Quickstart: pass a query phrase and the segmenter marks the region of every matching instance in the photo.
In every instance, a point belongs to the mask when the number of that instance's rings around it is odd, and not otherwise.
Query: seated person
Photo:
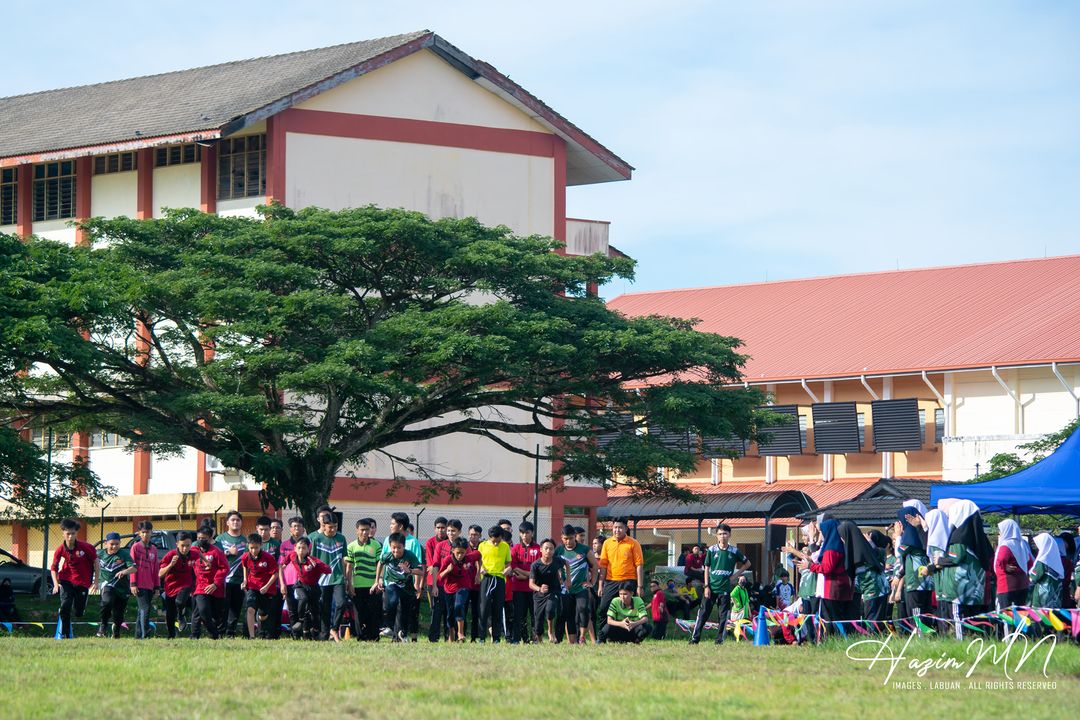
[[[643,600],[627,587],[622,587],[619,591],[618,599],[611,603],[608,610],[606,621],[600,630],[600,642],[632,643],[638,644],[650,634],[649,617],[649,611]]]

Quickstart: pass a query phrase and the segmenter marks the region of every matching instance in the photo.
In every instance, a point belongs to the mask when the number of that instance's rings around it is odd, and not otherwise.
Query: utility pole
[[[539,451],[540,453],[540,445],[536,444],[536,451],[535,469],[534,480],[534,492],[533,515],[533,521],[536,526],[536,532],[538,537],[540,532],[538,513],[540,462]]]
[[[45,500],[43,545],[41,566],[42,570],[42,580],[40,587],[41,599],[43,600],[47,597],[49,590],[48,559],[50,520],[52,455],[53,445],[53,432],[50,426],[47,431],[47,457],[46,490]]]

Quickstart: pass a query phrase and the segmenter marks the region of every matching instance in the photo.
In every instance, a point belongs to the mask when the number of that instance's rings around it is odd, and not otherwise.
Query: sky
[[[1080,4],[1042,0],[841,2],[699,1],[453,2],[317,2],[265,0],[248,7],[189,0],[58,2],[4,1],[6,71],[0,75],[0,96],[98,82],[427,29],[508,75],[636,168],[632,181],[568,188],[568,216],[611,221],[611,242],[638,261],[635,280],[610,283],[602,292],[608,298],[631,292],[1080,253]]]

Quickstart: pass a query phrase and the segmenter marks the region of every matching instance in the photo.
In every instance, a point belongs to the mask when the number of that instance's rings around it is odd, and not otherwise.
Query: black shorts
[[[274,594],[263,594],[256,590],[248,589],[245,595],[245,608],[255,608],[257,612],[261,614],[269,614],[273,606]]]

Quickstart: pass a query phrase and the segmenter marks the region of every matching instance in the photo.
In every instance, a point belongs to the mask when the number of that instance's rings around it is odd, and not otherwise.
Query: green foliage
[[[335,478],[367,455],[383,455],[400,475],[427,478],[430,493],[454,495],[456,479],[395,450],[403,444],[458,433],[479,435],[510,451],[532,456],[534,446],[515,437],[532,434],[545,438],[540,455],[563,463],[560,477],[605,483],[613,476],[639,494],[680,494],[678,488],[655,474],[660,465],[684,473],[695,466],[694,453],[665,446],[634,428],[658,423],[668,430],[749,437],[776,419],[755,410],[763,396],[738,385],[742,363],[738,340],[695,331],[692,321],[656,317],[626,318],[586,294],[589,283],[632,277],[634,263],[624,258],[563,256],[551,238],[514,236],[506,227],[486,228],[472,218],[433,221],[419,213],[370,207],[336,212],[313,208],[295,211],[273,205],[259,219],[208,215],[184,209],[155,220],[93,219],[83,225],[94,241],[90,249],[0,235],[0,378],[0,406],[17,415],[114,431],[156,451],[196,447],[265,483],[265,502],[310,510],[327,499]],[[615,427],[612,408],[635,416],[635,424],[607,451],[587,438]]]

